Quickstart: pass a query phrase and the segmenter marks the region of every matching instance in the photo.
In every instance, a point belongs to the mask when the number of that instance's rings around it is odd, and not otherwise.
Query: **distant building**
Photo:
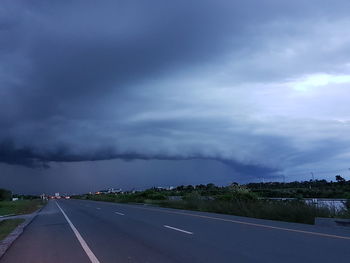
[[[117,193],[121,193],[122,191],[123,190],[119,189],[110,188],[108,189],[101,190],[95,193],[96,194],[106,194]]]
[[[121,193],[122,191],[123,190],[119,188],[119,189],[110,188],[109,190],[108,188],[108,193]]]
[[[172,190],[176,188],[172,186],[170,186],[164,187],[160,186],[155,188],[158,190]]]

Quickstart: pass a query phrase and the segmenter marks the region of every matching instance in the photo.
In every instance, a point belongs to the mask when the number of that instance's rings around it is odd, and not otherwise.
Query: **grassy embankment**
[[[0,201],[0,216],[7,215],[11,215],[28,214],[33,212],[43,206],[43,202],[39,199],[35,199],[37,200],[28,200],[8,201]]]
[[[16,215],[27,214],[31,213],[35,211],[44,205],[44,204],[41,200],[37,199],[35,200],[29,200],[7,201],[0,201],[0,216],[7,215]],[[26,220],[21,218],[18,218],[14,219],[7,219],[0,221],[0,241],[2,240],[9,234],[19,225],[25,221]]]
[[[276,220],[309,224],[313,224],[316,217],[333,217],[350,218],[350,212],[348,208],[341,211],[336,211],[336,209],[327,207],[320,207],[311,204],[307,204],[301,200],[285,201],[278,201],[261,199],[254,193],[243,187],[234,187],[223,193],[209,196],[205,196],[205,191],[200,192],[195,190],[186,192],[180,192],[182,200],[169,200],[169,196],[174,194],[174,192],[162,191],[158,191],[154,189],[141,192],[124,194],[112,194],[88,195],[76,196],[76,198],[100,201],[104,201],[126,203],[146,203],[171,208],[220,213],[264,219]]]
[[[7,237],[16,227],[25,221],[24,219],[9,219],[1,221],[0,222],[0,241],[1,241]]]

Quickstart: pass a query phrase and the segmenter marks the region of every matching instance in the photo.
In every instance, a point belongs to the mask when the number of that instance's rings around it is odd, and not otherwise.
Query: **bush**
[[[257,195],[245,187],[240,186],[235,184],[229,186],[229,192],[222,195],[217,196],[216,198],[217,200],[226,201],[231,201],[244,200],[246,201],[251,200],[249,201],[257,200]]]
[[[0,201],[8,201],[12,199],[12,192],[8,190],[4,189],[0,189]]]
[[[245,193],[241,192],[231,192],[233,193],[229,193],[222,195],[216,197],[217,200],[226,201],[244,200],[246,201],[251,200],[251,201],[256,200],[257,200],[257,196],[253,193],[249,192]]]
[[[202,198],[202,197],[197,191],[193,191],[189,193],[184,195],[183,200],[190,201],[194,201],[201,200]]]
[[[166,200],[167,198],[163,193],[153,190],[147,190],[139,194],[139,196],[145,198],[145,199],[156,200]]]

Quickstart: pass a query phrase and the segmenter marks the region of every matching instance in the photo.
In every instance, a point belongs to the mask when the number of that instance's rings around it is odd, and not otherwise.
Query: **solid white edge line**
[[[173,227],[166,225],[164,225],[164,227],[174,230],[188,234],[191,234],[192,236],[193,232],[186,231],[178,228]]]
[[[125,214],[118,212],[114,212],[114,213],[119,215],[124,216]]]
[[[56,201],[55,200],[56,204],[62,213],[73,231],[81,245],[87,255],[92,263],[100,263],[99,261],[89,247],[78,231],[70,220],[66,214]]]

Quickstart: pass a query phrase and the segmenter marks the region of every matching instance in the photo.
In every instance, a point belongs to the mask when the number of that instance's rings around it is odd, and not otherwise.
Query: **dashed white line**
[[[119,215],[124,216],[125,214],[118,212],[114,212],[114,213]]]
[[[98,210],[102,209],[98,207],[99,208],[95,208]]]
[[[193,232],[191,232],[177,228],[166,225],[164,225],[164,227],[174,230],[188,234],[191,234],[192,236]]]
[[[56,204],[64,216],[68,223],[71,228],[76,236],[82,247],[92,263],[100,263],[99,261],[89,247],[78,231],[68,217],[61,207],[60,207],[58,203],[56,201]]]

